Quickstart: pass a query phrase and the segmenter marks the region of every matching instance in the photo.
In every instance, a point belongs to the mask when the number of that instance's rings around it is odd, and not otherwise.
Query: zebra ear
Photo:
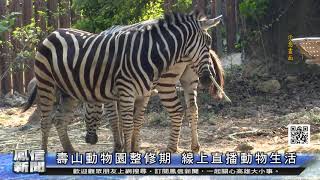
[[[210,28],[218,25],[222,20],[222,15],[221,15],[217,17],[212,19],[209,19],[201,21],[200,20],[201,24],[201,28],[204,30],[206,30]]]

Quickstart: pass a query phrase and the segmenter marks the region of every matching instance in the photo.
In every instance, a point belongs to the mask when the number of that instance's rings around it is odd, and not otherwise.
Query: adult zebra
[[[207,87],[210,83],[210,79],[214,73],[212,61],[209,55],[209,44],[211,39],[206,30],[218,23],[221,19],[200,20],[200,14],[177,14],[167,15],[156,23],[141,30],[134,30],[123,33],[119,32],[105,36],[93,34],[82,31],[70,29],[60,29],[52,33],[39,45],[35,62],[35,73],[37,80],[37,85],[33,90],[24,109],[28,109],[32,105],[37,93],[39,98],[39,108],[41,112],[42,149],[47,150],[48,135],[52,122],[49,116],[53,108],[57,88],[63,92],[61,104],[57,110],[54,119],[61,143],[65,151],[74,151],[67,134],[67,127],[65,118],[69,118],[75,104],[75,99],[92,104],[108,103],[119,100],[125,143],[125,151],[130,152],[133,127],[133,113],[134,103],[149,96],[151,88],[155,85],[160,76],[164,73],[173,65],[180,62],[188,62],[192,64],[200,78],[200,82]]]
[[[197,130],[198,114],[197,97],[198,77],[196,73],[192,70],[191,66],[187,65],[184,63],[178,63],[173,66],[171,72],[170,70],[162,75],[155,89],[158,90],[158,94],[161,102],[168,112],[171,122],[171,130],[169,138],[170,140],[166,150],[170,152],[175,152],[177,151],[182,121],[184,115],[182,106],[180,100],[177,95],[176,86],[177,81],[180,80],[182,87],[184,90],[184,96],[186,104],[187,119],[191,122],[191,150],[194,152],[199,152],[200,147]],[[87,128],[86,141],[87,143],[94,144],[99,140],[96,132],[101,116],[102,111],[100,106],[85,104],[85,119]],[[110,120],[113,129],[114,147],[116,151],[121,151],[122,143],[121,136],[117,126],[119,126],[118,121],[118,117],[116,105],[116,102],[108,104],[105,104],[105,108],[108,120]],[[140,131],[144,117],[145,104],[141,105],[135,104],[135,111],[138,112],[134,117],[136,123],[134,128],[136,129],[133,136],[135,136],[132,147],[135,152],[139,151],[138,140]],[[209,50],[212,57],[216,74],[216,79],[220,87],[224,87],[224,78],[223,71],[220,60],[213,50]],[[212,85],[211,88],[211,94],[218,99],[222,98],[221,92],[218,91],[216,87]]]
[[[183,117],[182,107],[175,88],[176,81],[180,78],[181,84],[184,91],[184,96],[187,107],[187,117],[191,125],[192,132],[191,141],[191,150],[194,152],[198,152],[200,148],[197,131],[198,109],[196,99],[197,95],[198,77],[196,73],[192,70],[190,66],[184,66],[185,63],[178,63],[171,68],[178,71],[176,72],[178,73],[168,71],[161,76],[159,83],[155,88],[159,91],[158,94],[163,105],[167,110],[171,121],[171,128],[170,143],[168,144],[167,151],[176,152],[179,139],[181,122]],[[96,144],[98,140],[98,137],[96,132],[102,117],[103,110],[102,109],[102,105],[95,105],[84,103],[85,120],[87,129],[86,142],[92,144]],[[115,129],[119,127],[117,108],[115,107],[116,103],[105,104],[105,110],[111,125]],[[218,56],[210,49],[210,54],[212,57],[216,74],[216,79],[219,85],[223,88],[224,82],[223,70]],[[113,130],[114,144],[114,148],[117,152],[122,150],[122,139],[119,130]],[[141,127],[144,118],[142,109],[140,109],[141,115],[133,118],[139,120],[139,124]],[[212,94],[218,98],[221,98],[221,94],[216,88],[212,86]],[[32,89],[36,84],[36,80],[35,78],[28,84],[28,89]],[[133,151],[138,151],[139,149],[138,142],[133,142]],[[141,106],[135,106],[135,109],[144,107]],[[161,84],[166,84],[163,86],[159,85]]]
[[[169,138],[170,140],[166,151],[175,152],[177,151],[183,115],[183,109],[175,88],[179,78],[184,90],[184,95],[187,107],[187,117],[191,125],[192,134],[191,143],[191,148],[193,152],[198,152],[200,148],[197,131],[198,113],[198,109],[196,100],[198,83],[198,76],[192,68],[192,66],[187,63],[182,62],[174,65],[165,73],[160,78],[157,85],[155,87],[159,92],[158,94],[162,103],[167,110],[171,121],[171,130]],[[85,119],[87,128],[86,143],[95,144],[98,139],[96,132],[101,115],[99,112],[102,113],[101,106],[97,106],[86,104],[85,107]],[[132,150],[136,152],[139,151],[138,141],[142,124],[144,120],[144,113],[149,96],[144,99],[139,101],[135,105],[135,110],[136,114],[134,116],[135,123],[134,124],[134,131],[132,139]],[[106,104],[105,110],[111,123],[114,140],[114,149],[117,151],[121,151],[122,143],[121,135],[119,129],[117,107],[117,102]],[[130,31],[133,29],[142,29],[146,26],[157,22],[153,20],[150,20],[127,26],[114,26],[101,33],[105,35],[112,33],[123,31]],[[223,88],[224,84],[224,78],[223,71],[220,60],[213,50],[210,50],[210,55],[214,64],[214,70],[216,73],[216,81],[218,82],[219,86]],[[211,94],[215,96],[217,99],[221,99],[222,95],[220,91],[218,91],[215,85],[211,85]]]

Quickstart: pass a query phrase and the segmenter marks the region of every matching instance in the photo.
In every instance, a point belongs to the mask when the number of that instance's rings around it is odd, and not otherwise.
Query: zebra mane
[[[189,14],[175,12],[171,13],[164,14],[164,16],[158,19],[149,20],[130,25],[124,26],[113,26],[109,29],[103,31],[103,33],[109,31],[107,30],[111,30],[112,33],[112,29],[118,27],[123,28],[119,31],[115,31],[115,33],[131,32],[144,31],[148,31],[153,29],[156,25],[160,25],[161,26],[165,24],[169,25],[176,24],[174,25],[182,24],[187,22],[200,20],[204,18],[204,16],[202,16],[202,14],[195,12]]]
[[[159,20],[159,23],[167,23],[168,25],[173,24],[182,24],[187,22],[200,20],[206,17],[202,15],[202,14],[197,11],[187,14],[185,13],[174,12],[165,14],[163,18]]]
[[[207,19],[207,17],[201,12],[197,10],[195,10],[188,14],[184,13],[176,12],[166,13],[163,18],[165,22],[169,24],[176,23],[176,24],[180,23],[184,23],[185,22],[180,20],[185,20],[187,19],[193,21]]]

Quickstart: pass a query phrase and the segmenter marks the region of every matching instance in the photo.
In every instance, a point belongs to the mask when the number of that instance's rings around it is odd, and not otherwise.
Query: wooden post
[[[23,24],[26,25],[31,23],[31,21],[33,13],[33,7],[32,7],[33,5],[32,0],[24,0],[23,3]]]
[[[17,63],[15,59],[13,59],[15,65],[14,70],[12,73],[12,77],[11,82],[13,87],[13,91],[11,91],[12,94],[14,90],[20,93],[23,93],[23,76],[22,63]],[[22,12],[22,5],[20,0],[12,0],[10,6],[11,12]],[[19,41],[20,40],[16,40],[11,37],[11,41],[13,45],[14,50],[13,54],[13,58],[16,58],[16,53],[21,49],[21,45]],[[14,27],[20,27],[22,24],[22,17],[20,14],[16,19],[16,21]]]
[[[56,0],[49,0],[47,1],[48,11],[48,26],[50,26],[54,28],[55,31],[58,27],[58,17],[57,13],[58,7],[58,1]]]
[[[58,27],[63,28],[69,28],[71,26],[70,11],[70,4],[69,0],[60,0],[59,3],[59,20],[60,26]]]
[[[24,0],[23,7],[23,25],[27,25],[31,23],[32,16],[33,12],[33,4],[32,0]],[[24,70],[23,77],[24,75],[23,82],[23,91],[25,94],[26,90],[26,87],[29,82],[33,77],[33,61],[29,60],[29,62],[24,63]]]
[[[235,50],[236,36],[236,26],[235,9],[235,1],[233,0],[226,0],[227,17],[226,18],[227,28],[226,33],[227,31],[227,50],[229,54]]]
[[[8,55],[9,51],[8,46],[4,45],[0,47],[0,77],[1,79],[3,75],[3,79],[1,80],[0,78],[0,96],[4,95],[9,92],[12,87],[10,86],[10,82],[9,73],[7,73],[8,68]],[[7,7],[7,1],[5,0],[0,0],[0,16],[6,15],[7,10],[6,5]],[[2,36],[4,42],[8,42],[9,40],[9,36],[8,32],[6,32],[2,34],[3,38]],[[6,75],[3,74],[5,74],[6,72]]]
[[[81,19],[80,15],[74,11],[73,7],[72,9],[73,4],[73,0],[70,0],[70,7],[71,13],[70,11],[71,20],[71,24],[75,24],[79,19]]]
[[[222,31],[222,27],[220,26],[218,26],[214,29],[216,29],[216,53],[220,56],[222,56],[223,52]],[[223,14],[222,11],[222,4],[221,0],[213,0],[215,3],[215,16],[219,16],[219,15]],[[225,19],[225,17],[222,18]]]
[[[211,32],[213,33],[211,33],[212,39],[212,49],[216,51],[217,47],[217,43],[216,28],[212,28]],[[216,17],[216,5],[215,0],[210,0],[211,17],[212,18]]]
[[[46,12],[47,8],[46,9],[46,4],[44,0],[35,0],[34,6],[35,16],[35,22],[38,27],[40,27],[43,32],[45,32],[47,28],[46,27],[46,20],[44,16],[39,14],[39,11]]]

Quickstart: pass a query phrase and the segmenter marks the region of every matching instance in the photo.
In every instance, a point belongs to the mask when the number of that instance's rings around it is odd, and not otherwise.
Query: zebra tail
[[[37,92],[37,85],[35,85],[32,89],[29,97],[28,98],[27,102],[25,104],[24,102],[23,108],[21,112],[22,113],[24,113],[26,111],[33,105],[36,98]]]
[[[224,70],[222,66],[221,61],[217,54],[212,50],[210,50],[210,54],[212,57],[214,66],[215,74],[216,72],[216,76],[215,78],[217,82],[222,89],[224,88]],[[213,85],[211,85],[210,92],[211,90],[211,95],[215,98],[219,100],[223,98],[223,96],[221,92]]]

